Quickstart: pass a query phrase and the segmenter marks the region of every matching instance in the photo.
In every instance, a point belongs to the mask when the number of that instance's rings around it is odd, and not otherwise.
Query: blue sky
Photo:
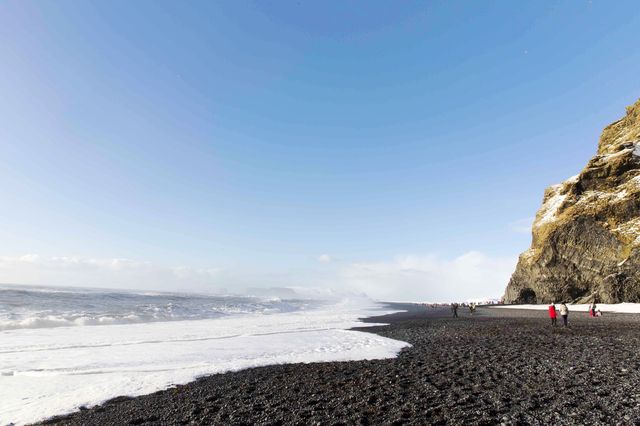
[[[434,270],[445,271],[470,252],[481,264],[492,294],[505,285],[514,258],[529,246],[530,235],[520,229],[540,206],[544,188],[577,173],[595,151],[600,129],[623,114],[625,106],[640,98],[640,10],[634,1],[512,2],[361,2],[139,1],[79,2],[63,1],[10,1],[0,2],[0,230],[0,280],[27,283],[89,284],[171,288],[240,287],[250,285],[342,285],[356,266],[373,271],[386,264],[370,288],[385,287],[384,297],[401,298],[407,288],[422,287],[413,298],[430,298],[447,278],[429,276]],[[212,271],[212,280],[162,282],[158,274],[97,279],[91,268],[72,269],[62,277],[52,258],[96,266],[117,258],[153,267],[155,271]],[[412,284],[401,285],[405,271],[424,271]],[[408,259],[418,259],[421,266],[402,269]],[[356,289],[367,291],[367,277]],[[23,256],[40,261],[23,265]]]

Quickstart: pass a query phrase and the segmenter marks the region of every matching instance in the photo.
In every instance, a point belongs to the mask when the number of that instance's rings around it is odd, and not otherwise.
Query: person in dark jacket
[[[458,307],[458,305],[457,303],[453,303],[451,304],[451,308],[453,316],[454,317],[458,317],[457,311]]]

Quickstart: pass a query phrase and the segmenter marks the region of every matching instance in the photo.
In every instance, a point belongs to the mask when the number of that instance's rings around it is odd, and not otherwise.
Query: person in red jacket
[[[551,319],[552,326],[555,326],[557,322],[557,314],[555,306],[555,304],[553,303],[548,307],[549,315]]]

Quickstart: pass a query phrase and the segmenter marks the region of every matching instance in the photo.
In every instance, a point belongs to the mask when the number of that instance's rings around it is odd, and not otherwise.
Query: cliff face
[[[546,190],[542,206],[537,213],[533,228],[532,247],[521,255],[516,269],[507,287],[504,298],[506,303],[548,303],[554,301],[590,301],[595,297],[601,303],[640,302],[640,100],[628,108],[625,117],[605,128],[599,142],[598,151],[580,174]]]

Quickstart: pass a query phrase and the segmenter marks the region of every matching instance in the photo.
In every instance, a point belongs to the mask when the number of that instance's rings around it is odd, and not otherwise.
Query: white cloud
[[[224,292],[226,288],[233,293],[242,293],[246,288],[285,287],[299,287],[314,288],[320,292],[335,290],[363,293],[377,300],[396,301],[421,301],[442,302],[501,297],[518,258],[492,257],[473,251],[449,260],[433,254],[398,256],[387,261],[337,262],[329,255],[318,256],[318,261],[324,263],[322,267],[268,271],[254,270],[249,266],[233,269],[228,269],[160,266],[152,263],[118,258],[101,259],[71,256],[51,257],[32,255],[9,257],[0,257],[0,283],[117,288],[149,290],[212,292]]]
[[[421,301],[442,302],[501,297],[518,258],[493,258],[478,252],[472,251],[452,259],[444,259],[435,255],[425,255],[421,256],[411,255],[399,256],[390,261],[353,263],[341,271],[341,275],[347,286],[357,291],[361,291],[378,300]]]
[[[120,258],[92,258],[72,256],[57,256],[49,257],[32,254],[20,256],[0,256],[0,282],[40,285],[74,286],[166,290],[197,291],[215,291],[215,281],[221,270],[212,268],[202,269],[187,267],[164,267],[152,263]]]
[[[509,229],[514,232],[524,234],[531,234],[533,225],[535,218],[533,217],[526,217],[528,218],[523,218],[510,223],[509,224]]]

